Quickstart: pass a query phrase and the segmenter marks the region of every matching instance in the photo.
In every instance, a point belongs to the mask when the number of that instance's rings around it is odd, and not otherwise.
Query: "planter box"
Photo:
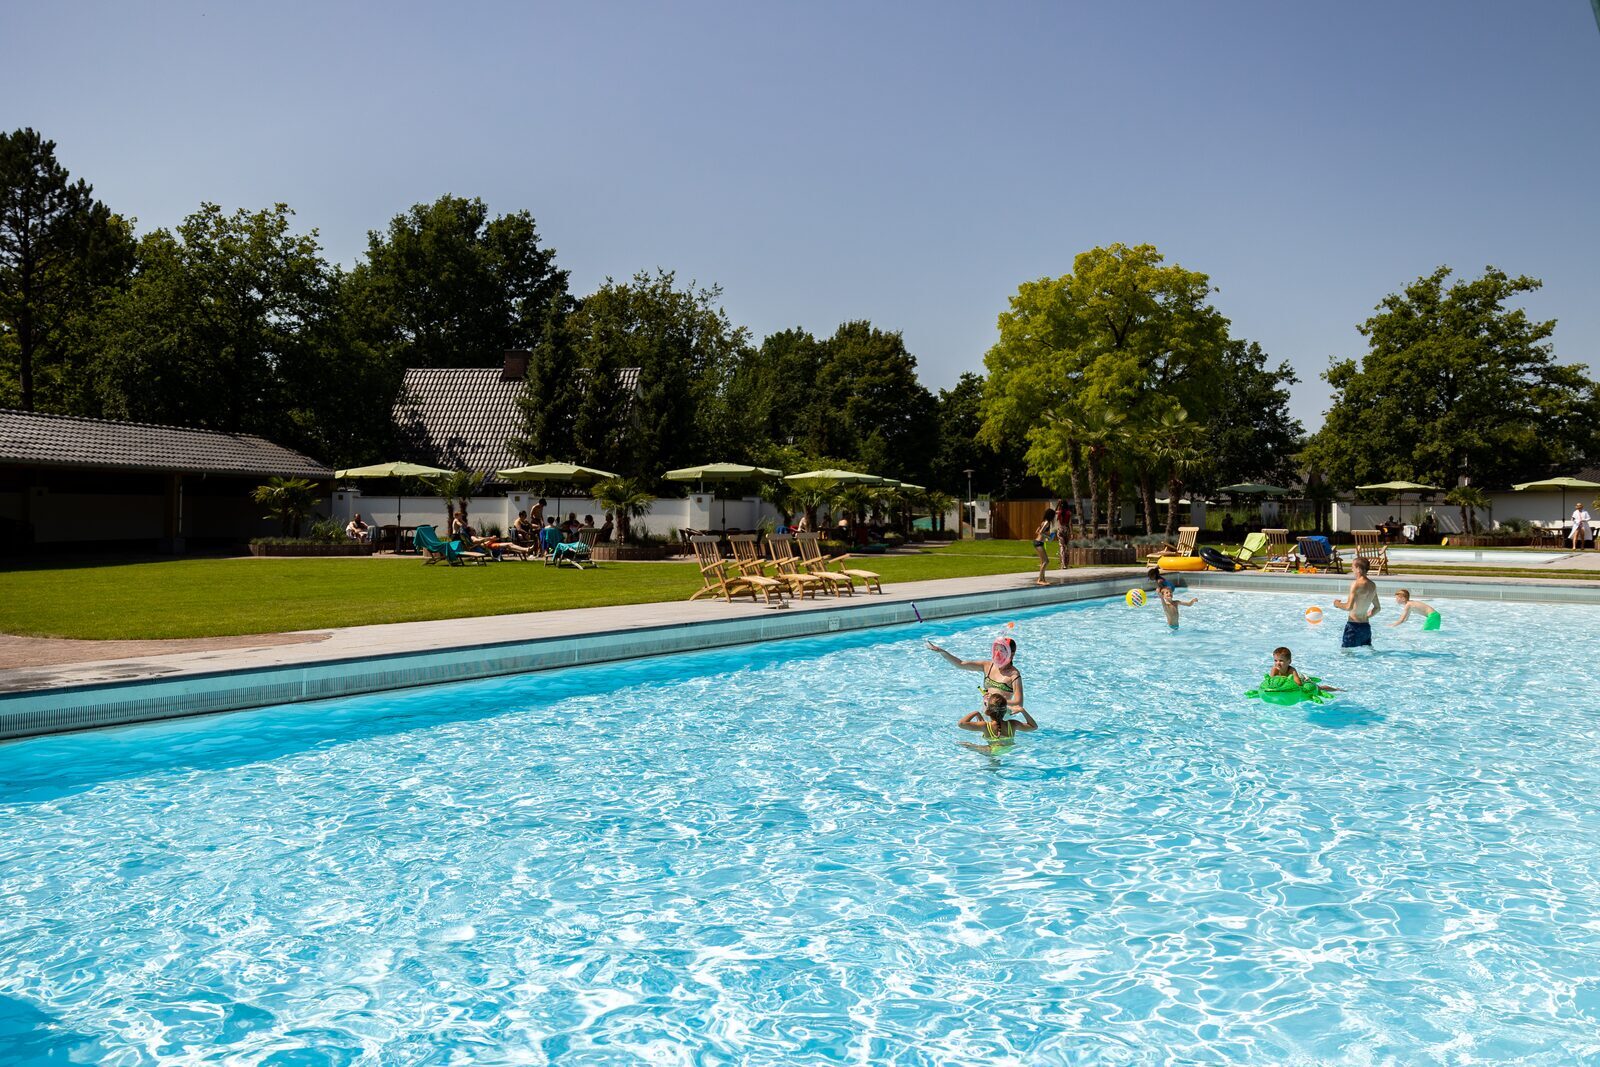
[[[1138,550],[1130,546],[1108,548],[1067,548],[1067,563],[1068,567],[1087,566],[1097,566],[1138,563],[1139,559]]]
[[[597,561],[658,561],[670,558],[674,553],[671,547],[663,545],[623,545],[600,543],[591,547],[591,558]]]
[[[369,543],[329,544],[307,543],[309,544],[251,544],[250,551],[252,556],[265,557],[319,557],[342,556],[372,556],[375,546]]]
[[[1444,540],[1448,547],[1520,547],[1532,545],[1534,539],[1530,536],[1491,537],[1453,534],[1446,536]]]

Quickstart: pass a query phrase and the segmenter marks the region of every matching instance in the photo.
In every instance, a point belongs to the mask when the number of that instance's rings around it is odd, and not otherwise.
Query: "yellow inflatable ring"
[[[1196,556],[1183,557],[1173,556],[1171,557],[1163,557],[1159,560],[1158,565],[1162,571],[1202,571],[1206,569],[1206,564],[1200,557]]]

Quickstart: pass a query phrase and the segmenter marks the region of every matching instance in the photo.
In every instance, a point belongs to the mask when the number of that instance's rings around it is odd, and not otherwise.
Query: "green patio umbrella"
[[[1399,497],[1403,516],[1404,494],[1408,492],[1415,492],[1419,494],[1418,503],[1420,507],[1420,494],[1426,492],[1437,492],[1441,491],[1440,487],[1423,484],[1405,480],[1395,480],[1387,482],[1359,485],[1354,488],[1358,491],[1394,493]]]
[[[837,469],[822,469],[785,476],[784,480],[797,488],[826,488],[836,485],[860,484],[869,485],[882,484],[886,479],[863,473]]]
[[[1569,491],[1600,489],[1600,483],[1569,477],[1557,477],[1513,485],[1514,491],[1560,491],[1562,495],[1562,513],[1561,518],[1563,531],[1566,517],[1565,506],[1565,498]]]
[[[334,477],[339,480],[383,479],[388,478],[432,478],[455,473],[450,470],[401,461],[337,470]],[[397,514],[396,521],[398,550],[398,528],[401,524],[401,504],[404,494],[397,494]]]
[[[702,492],[706,481],[714,483],[754,480],[765,480],[782,478],[782,471],[773,469],[734,463],[720,462],[668,471],[664,476],[668,480],[683,482],[700,482]],[[726,530],[726,498],[722,499],[722,526]]]
[[[548,462],[499,470],[495,472],[498,477],[511,481],[550,481],[575,484],[581,487],[591,486],[596,483],[617,478],[616,474],[594,468],[563,462]],[[562,497],[558,494],[556,512],[556,517],[559,523]]]

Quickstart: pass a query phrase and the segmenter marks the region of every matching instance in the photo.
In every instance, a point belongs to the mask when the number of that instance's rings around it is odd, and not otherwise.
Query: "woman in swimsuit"
[[[1008,710],[1019,713],[1023,712],[1023,684],[1021,675],[1013,663],[1017,643],[1008,637],[996,638],[992,648],[992,658],[980,661],[964,661],[928,640],[928,647],[940,655],[953,665],[965,670],[982,671],[983,679],[980,688],[986,700],[992,692],[1003,697]]]
[[[1045,579],[1045,574],[1048,563],[1045,545],[1047,540],[1053,540],[1055,536],[1055,509],[1047,508],[1043,514],[1042,520],[1036,530],[1033,541],[1033,546],[1041,563],[1035,585],[1044,586],[1048,584]]]

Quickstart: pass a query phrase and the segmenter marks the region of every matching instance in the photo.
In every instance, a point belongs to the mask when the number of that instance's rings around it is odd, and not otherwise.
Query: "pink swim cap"
[[[1003,636],[995,639],[992,648],[992,661],[996,667],[1004,668],[1010,665],[1012,658],[1012,648],[1010,639]]]

